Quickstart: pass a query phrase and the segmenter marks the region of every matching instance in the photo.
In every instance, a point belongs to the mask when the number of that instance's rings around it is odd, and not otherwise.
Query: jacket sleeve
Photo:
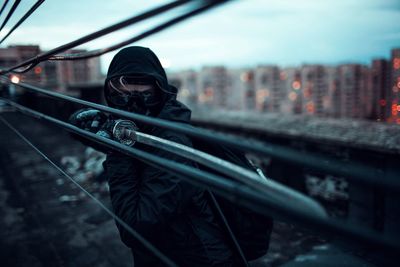
[[[194,195],[200,192],[198,189],[180,178],[177,175],[166,172],[158,168],[147,165],[139,160],[118,154],[112,154],[107,157],[104,165],[108,179],[112,205],[115,213],[120,218],[149,241],[154,242],[162,233],[163,226],[172,218],[177,215],[182,214]],[[158,156],[187,165],[196,166],[190,161],[165,151],[156,149],[151,152]],[[117,224],[122,241],[129,247],[135,246],[135,239],[123,228]],[[181,138],[177,136],[162,137],[172,141],[187,145],[191,145],[189,139],[185,137]]]

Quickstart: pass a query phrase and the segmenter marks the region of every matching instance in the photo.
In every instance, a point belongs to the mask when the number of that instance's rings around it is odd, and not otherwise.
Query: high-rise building
[[[22,62],[39,54],[40,50],[39,46],[35,45],[19,45],[17,46],[10,46],[7,48],[0,48],[0,68],[3,69],[13,67],[19,63]],[[42,70],[40,66],[35,66],[32,71],[29,71],[23,74],[19,75],[19,77],[28,82],[40,83],[43,79],[43,75]]]
[[[203,106],[223,108],[222,109],[228,108],[228,100],[230,96],[230,90],[231,88],[229,76],[226,68],[221,66],[222,67],[205,67],[201,69],[197,82],[199,95],[198,96],[198,103]]]
[[[281,74],[280,70],[278,66],[258,66],[255,70],[254,80],[255,84],[255,91],[256,109],[260,111],[277,112],[281,112],[281,104],[283,99],[286,95],[286,92],[282,82],[280,74]]]
[[[400,124],[400,48],[391,50],[390,69],[389,91],[388,98],[388,102],[389,108],[387,121],[391,123],[395,123]]]
[[[256,106],[255,77],[254,70],[247,68],[243,68],[241,69],[233,69],[229,70],[230,88],[231,86],[230,95],[230,99],[229,103],[230,109],[237,110],[246,110],[248,111],[255,110]]]
[[[18,74],[21,81],[38,84],[59,91],[66,91],[69,85],[86,84],[100,82],[101,77],[100,64],[99,58],[92,58],[94,59],[71,61],[46,61],[39,64],[29,71],[23,74]],[[38,45],[19,45],[17,46],[10,46],[6,48],[0,48],[0,68],[8,68],[14,66],[18,63],[38,55],[42,52]],[[72,53],[83,52],[86,50],[71,50],[66,53]]]
[[[340,89],[340,101],[341,105],[340,110],[340,117],[347,118],[365,118],[371,111],[372,107],[371,102],[371,95],[369,91],[368,84],[368,67],[358,64],[345,64],[338,67],[338,85]]]
[[[304,65],[300,67],[293,67],[281,68],[275,65],[261,65],[254,68],[231,69],[223,67],[205,67],[200,71],[185,71],[169,74],[169,80],[180,88],[179,99],[186,103],[197,103],[204,107],[210,107],[233,110],[268,112],[278,112],[288,114],[300,114],[322,116],[338,118],[359,118],[400,123],[400,49],[393,49],[390,62],[384,59],[374,59],[370,67],[358,64],[345,64],[337,66],[321,65]]]
[[[302,92],[302,86],[301,73],[299,68],[290,67],[292,68],[284,68],[280,73],[280,78],[282,81],[283,91],[287,92],[286,93],[285,97],[282,101],[282,105],[281,109],[283,113],[290,114],[302,114],[302,105],[303,101]]]
[[[389,89],[388,86],[389,76],[388,65],[388,61],[384,59],[377,59],[372,61],[369,79],[369,85],[372,96],[372,106],[371,113],[369,117],[374,120],[379,121],[386,121],[388,110],[388,106],[391,106],[388,102]]]
[[[342,103],[341,101],[342,97],[342,90],[339,83],[339,75],[340,73],[339,68],[334,68],[329,71],[331,77],[330,80],[329,92],[329,96],[331,103],[331,107],[328,112],[328,116],[330,117],[339,118],[341,117]]]
[[[324,115],[330,117],[339,117],[340,105],[340,90],[338,87],[338,71],[337,67],[333,66],[326,66],[324,67],[325,71],[325,78],[327,85],[327,91],[328,89],[327,95],[324,95],[323,100]]]
[[[99,57],[84,60],[62,61],[57,61],[55,67],[56,73],[52,73],[52,75],[56,75],[58,77],[59,89],[64,92],[69,86],[75,86],[79,84],[89,84],[95,82],[99,82],[101,78],[100,64]],[[87,50],[78,50],[77,49],[65,51],[69,54],[82,53]]]
[[[328,73],[325,67],[321,65],[304,65],[301,69],[301,79],[303,88],[302,91],[302,99],[303,97],[302,109],[304,114],[316,115],[320,116],[327,115],[330,107],[331,102],[329,96],[329,86]]]

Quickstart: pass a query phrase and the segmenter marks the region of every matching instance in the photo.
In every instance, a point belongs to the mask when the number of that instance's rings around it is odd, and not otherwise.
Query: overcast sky
[[[146,39],[136,44],[149,47],[165,62],[169,62],[172,70],[191,68],[198,68],[205,65],[224,65],[238,67],[250,67],[262,64],[276,64],[282,66],[299,65],[305,63],[335,64],[349,62],[369,63],[372,58],[383,57],[388,59],[391,48],[400,47],[400,0],[235,0],[209,12],[193,18],[156,35]],[[151,8],[171,1],[153,0],[46,0],[36,12],[2,44],[2,48],[11,44],[39,44],[42,49],[50,49]],[[164,16],[156,21],[149,21],[126,29],[87,44],[81,47],[88,49],[100,48],[125,39],[168,17]],[[0,34],[1,38],[36,0],[24,0],[4,30]],[[101,60],[104,72],[114,53],[110,53]],[[12,0],[0,18],[2,22],[11,4]],[[170,12],[169,16],[178,14]]]

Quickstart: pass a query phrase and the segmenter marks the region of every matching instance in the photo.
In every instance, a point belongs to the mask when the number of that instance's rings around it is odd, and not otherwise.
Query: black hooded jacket
[[[114,211],[117,215],[180,266],[234,266],[232,253],[222,227],[218,224],[210,206],[204,190],[189,183],[176,176],[146,164],[140,161],[117,153],[110,153],[103,165],[104,165],[109,184],[111,200]],[[155,54],[149,49],[141,47],[129,47],[120,51],[114,58],[110,65],[105,85],[105,96],[107,101],[107,82],[110,78],[125,74],[140,74],[154,77],[167,93],[163,93],[163,104],[157,117],[185,124],[189,123],[191,113],[189,109],[176,100],[177,89],[169,85],[164,71]],[[136,267],[145,266],[162,266],[158,259],[150,252],[143,248],[124,228],[117,224],[122,241],[132,250]],[[138,130],[188,146],[192,146],[191,140],[185,135],[161,128],[151,127]],[[146,150],[156,155],[188,165],[195,166],[193,162],[168,152],[135,144],[136,148]]]

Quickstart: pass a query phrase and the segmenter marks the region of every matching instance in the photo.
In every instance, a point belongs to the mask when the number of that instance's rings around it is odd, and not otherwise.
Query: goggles
[[[117,92],[121,94],[129,94],[135,92],[142,92],[153,89],[156,87],[156,83],[154,79],[150,77],[143,77],[123,75],[121,76],[115,77],[111,79],[108,81],[108,85],[109,89],[115,90]]]

